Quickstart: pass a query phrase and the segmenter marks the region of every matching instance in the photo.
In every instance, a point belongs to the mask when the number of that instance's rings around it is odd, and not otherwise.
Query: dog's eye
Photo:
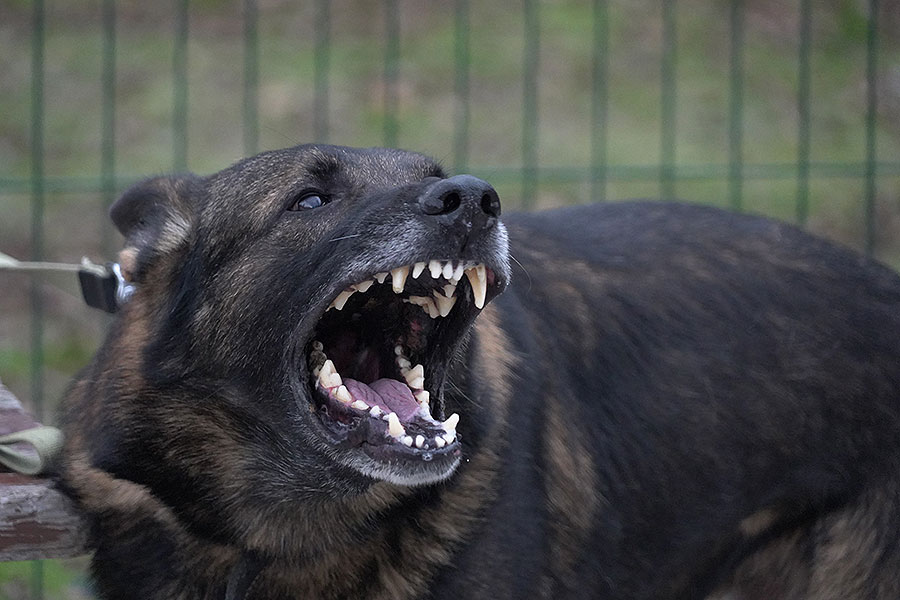
[[[301,195],[298,199],[288,206],[288,211],[299,211],[321,207],[329,202],[329,198],[323,194],[316,192],[308,192]]]

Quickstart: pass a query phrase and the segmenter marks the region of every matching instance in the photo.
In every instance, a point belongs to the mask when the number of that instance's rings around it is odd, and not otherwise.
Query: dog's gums
[[[334,298],[316,327],[306,353],[313,410],[317,413],[328,441],[340,447],[379,448],[381,457],[400,457],[431,461],[438,455],[459,455],[458,414],[440,415],[441,382],[434,376],[439,358],[434,356],[435,347],[454,347],[474,315],[484,307],[490,289],[492,298],[498,292],[495,272],[490,268],[476,261],[432,259],[379,272],[347,287]]]

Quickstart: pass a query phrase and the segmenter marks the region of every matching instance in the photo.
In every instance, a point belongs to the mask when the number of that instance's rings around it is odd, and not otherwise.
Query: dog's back
[[[900,279],[888,269],[783,224],[707,208],[649,202],[590,206],[507,217],[514,267],[512,287],[496,302],[510,319],[504,325],[522,356],[517,398],[532,397],[532,404],[520,407],[540,424],[541,436],[511,435],[511,457],[535,457],[548,508],[545,551],[552,567],[544,570],[544,589],[607,598],[699,598],[718,589],[721,598],[900,598]]]

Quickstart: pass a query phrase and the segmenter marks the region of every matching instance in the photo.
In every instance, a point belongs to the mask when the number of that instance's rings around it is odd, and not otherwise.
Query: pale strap
[[[28,475],[35,475],[45,472],[62,447],[63,443],[63,436],[61,431],[55,427],[45,426],[36,427],[0,436],[0,464],[20,473]],[[29,452],[20,450],[14,447],[14,444],[25,442],[32,446],[36,452]]]

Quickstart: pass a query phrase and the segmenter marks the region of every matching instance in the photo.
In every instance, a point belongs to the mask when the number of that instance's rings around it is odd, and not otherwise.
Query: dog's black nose
[[[500,215],[501,211],[499,196],[492,186],[483,180],[470,175],[459,175],[440,180],[425,189],[417,201],[423,214],[466,225],[467,230],[492,225]]]

